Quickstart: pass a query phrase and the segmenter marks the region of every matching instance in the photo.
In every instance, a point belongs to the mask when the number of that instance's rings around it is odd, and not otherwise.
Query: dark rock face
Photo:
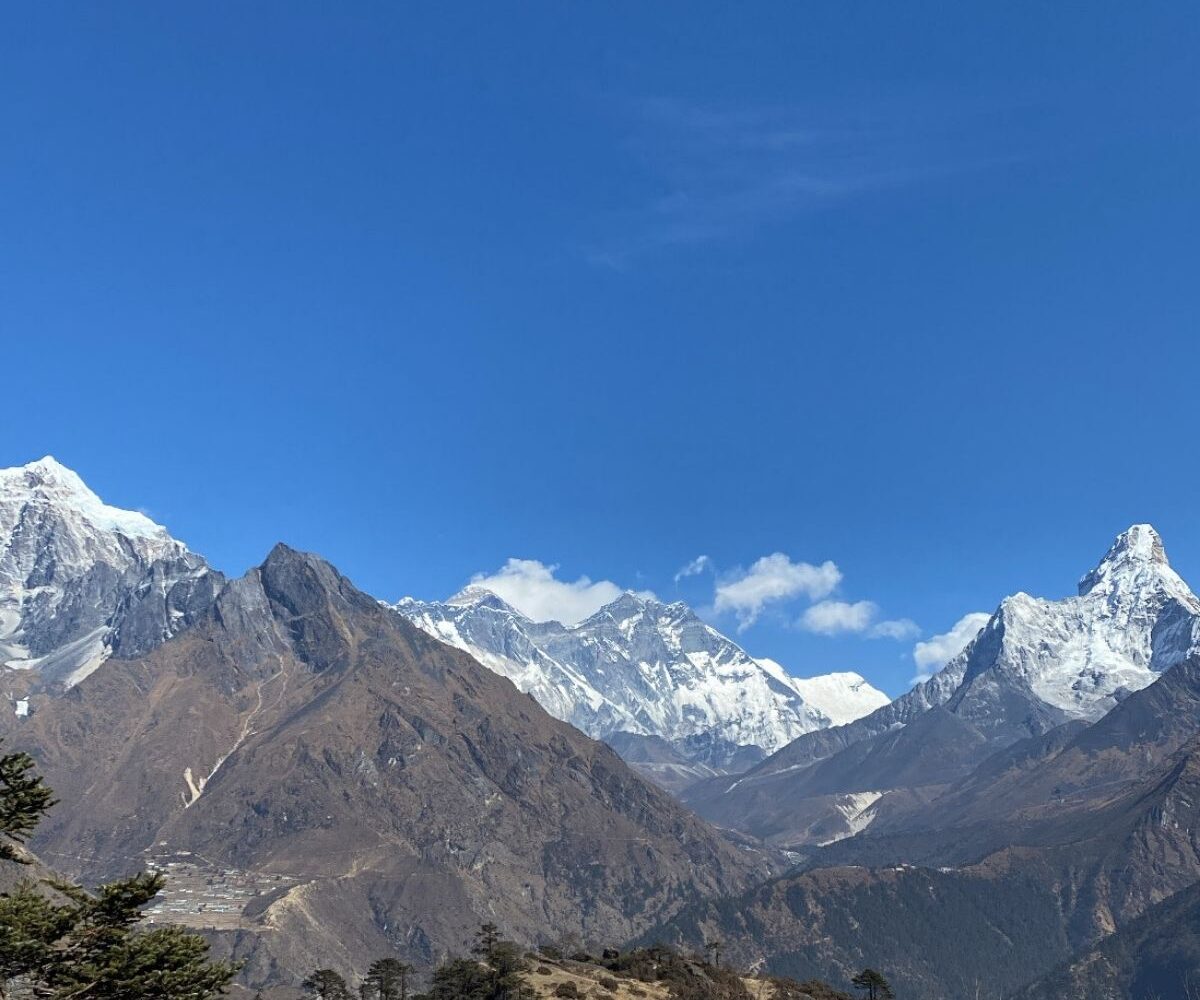
[[[978,856],[1009,842],[1041,843],[1079,831],[1093,808],[1150,782],[1200,731],[1200,655],[1176,666],[1149,687],[1133,694],[1103,718],[1090,726],[1076,720],[1041,736],[1024,740],[993,756],[937,796],[929,808],[901,812],[881,819],[857,845],[842,845],[841,861],[875,842],[890,842],[888,857],[914,849],[934,831],[957,831],[957,855],[951,861]]]
[[[476,923],[491,918],[516,939],[534,941],[572,931],[593,942],[618,942],[707,894],[735,892],[770,872],[762,856],[736,849],[631,770],[608,747],[549,717],[532,699],[464,654],[432,639],[367,596],[320,559],[278,546],[261,567],[226,586],[192,627],[139,659],[114,660],[24,722],[20,734],[63,801],[38,837],[39,850],[95,878],[128,869],[151,855],[194,858],[247,879],[280,876],[279,889],[246,907],[234,932],[212,924],[228,948],[249,959],[252,979],[337,960],[353,968],[390,949],[420,961],[465,946]]]
[[[958,1000],[974,996],[975,981],[985,969],[991,996],[1001,995],[1061,960],[1069,948],[1052,889],[1032,876],[998,881],[979,873],[942,872],[928,868],[895,867],[887,869],[843,868],[823,869],[775,880],[734,899],[701,903],[642,937],[645,942],[660,940],[689,948],[705,940],[721,939],[731,964],[759,963],[771,973],[804,979],[816,977],[848,986],[851,977],[866,966],[884,970],[897,995],[942,1000]]]
[[[200,558],[190,554],[182,557],[156,560],[133,581],[124,581],[114,590],[117,601],[109,622],[113,631],[108,642],[114,656],[132,658],[140,656],[196,622],[209,609],[225,582],[223,575],[208,568]]]
[[[224,582],[222,575],[209,569],[201,558],[187,551],[148,562],[135,560],[120,568],[101,562],[24,602],[19,640],[30,658],[42,659],[36,670],[44,687],[51,689],[71,683],[87,658],[103,658],[109,655],[132,657],[140,655],[195,622],[208,607]],[[74,650],[71,646],[88,642],[87,650]]]

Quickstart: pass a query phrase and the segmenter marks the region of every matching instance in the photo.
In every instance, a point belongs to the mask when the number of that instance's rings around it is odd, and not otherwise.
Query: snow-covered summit
[[[49,456],[23,466],[0,470],[0,665],[37,671],[44,683],[70,686],[86,676],[119,647],[132,654],[174,633],[212,586],[199,581],[211,574],[203,560],[144,514],[106,505],[74,472]]]
[[[996,716],[999,701],[1018,688],[1030,692],[1040,703],[1068,718],[1097,719],[1129,693],[1143,688],[1198,647],[1200,602],[1169,564],[1161,538],[1151,526],[1138,523],[1119,535],[1098,565],[1080,580],[1078,595],[1055,601],[1019,593],[1005,599],[977,637],[944,671],[949,677],[960,673],[963,682],[948,703],[958,711],[980,721]]]
[[[91,491],[78,474],[48,454],[45,458],[14,468],[0,469],[0,504],[11,509],[11,504],[36,504],[59,511],[71,511],[73,521],[84,522],[97,532],[106,535],[120,535],[128,539],[142,539],[180,552],[185,546],[171,537],[164,528],[137,511],[110,507]]]
[[[1135,524],[1117,536],[1111,547],[1097,566],[1081,578],[1078,588],[1079,597],[1101,593],[1110,599],[1122,594],[1131,594],[1148,588],[1160,590],[1200,610],[1200,603],[1187,585],[1169,565],[1163,541],[1157,531],[1150,524]]]
[[[874,687],[858,673],[850,671],[842,671],[806,678],[790,678],[790,683],[805,698],[806,702],[829,717],[833,725],[842,725],[856,720],[891,702],[888,695]]]
[[[684,602],[665,603],[627,591],[577,625],[532,621],[477,584],[445,602],[422,602],[407,598],[394,605],[397,611],[434,636],[467,651],[535,697],[549,712],[600,739],[620,733],[662,737],[688,758],[721,768],[750,748],[761,757],[801,734],[831,725],[835,718],[856,717],[888,700],[854,674],[839,680],[795,681],[773,661],[759,661],[703,621]],[[814,699],[810,702],[800,687],[807,684]]]
[[[459,607],[473,607],[485,605],[504,612],[525,617],[514,607],[491,590],[476,584],[470,584],[455,594],[445,602],[449,605]]]

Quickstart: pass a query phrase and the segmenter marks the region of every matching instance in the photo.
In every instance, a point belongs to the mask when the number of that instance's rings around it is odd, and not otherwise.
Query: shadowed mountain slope
[[[1194,996],[1200,987],[1200,884],[1182,891],[1151,908],[1141,917],[1091,949],[1086,950],[1020,993],[1020,1000],[1153,1000],[1159,998]]]
[[[818,852],[821,863],[885,864],[900,861],[934,864],[963,864],[1011,844],[1041,846],[1090,836],[1097,812],[1154,782],[1175,755],[1200,733],[1200,656],[1195,656],[1171,669],[1150,686],[1133,694],[1092,726],[1080,721],[1067,723],[1039,737],[1029,737],[991,756],[964,778],[919,800],[891,798],[864,834]]]
[[[696,947],[713,938],[723,940],[732,959],[788,975],[838,979],[864,964],[879,964],[907,994],[946,999],[972,995],[975,981],[1005,995],[1138,918],[1166,898],[1200,881],[1200,737],[1193,738],[1144,779],[1124,785],[1120,794],[1090,798],[1025,827],[1006,826],[1003,818],[978,834],[970,828],[935,829],[903,838],[853,838],[816,855],[809,870],[787,875],[733,898],[709,900],[691,907],[645,936]],[[927,864],[918,867],[900,860],[924,852]]]

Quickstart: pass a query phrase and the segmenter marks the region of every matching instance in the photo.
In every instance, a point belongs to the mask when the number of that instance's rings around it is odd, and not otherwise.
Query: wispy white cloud
[[[913,651],[913,658],[918,670],[913,679],[913,683],[918,683],[928,679],[968,645],[992,617],[986,612],[973,612],[961,617],[950,630],[915,644]]]
[[[912,639],[919,635],[921,630],[917,623],[907,618],[881,621],[873,625],[869,631],[870,637],[891,639],[901,641]]]
[[[827,561],[819,565],[802,562],[793,562],[785,553],[777,552],[759,559],[747,570],[735,572],[717,583],[713,608],[717,613],[732,612],[737,616],[740,632],[753,624],[768,604],[789,600],[801,595],[815,601],[828,595],[841,583],[842,575],[835,563]]]
[[[713,568],[713,563],[710,557],[702,554],[698,556],[677,571],[674,577],[674,582],[678,583],[685,578],[698,575],[706,571],[711,571]]]
[[[712,611],[717,614],[731,612],[737,616],[739,633],[753,625],[769,605],[783,606],[801,599],[813,602],[793,621],[797,628],[823,635],[859,634],[867,638],[901,640],[913,639],[920,634],[920,627],[909,618],[878,620],[879,606],[871,600],[848,601],[830,598],[843,581],[843,574],[833,561],[818,564],[792,561],[785,553],[776,552],[755,561],[748,570],[740,569],[717,577]],[[676,580],[707,570],[716,572],[712,562],[707,556],[700,556],[676,573]]]
[[[624,593],[624,588],[608,580],[593,581],[585,575],[573,581],[560,580],[555,575],[559,566],[545,564],[537,560],[510,558],[503,567],[492,573],[479,573],[472,577],[471,584],[490,590],[534,621],[556,620],[565,624],[574,624],[586,618]],[[638,596],[653,597],[652,593],[643,590]]]
[[[835,600],[825,600],[808,607],[799,619],[798,624],[804,630],[823,635],[835,635],[845,633],[860,633],[867,630],[878,611],[877,604],[867,600],[861,600],[853,603]]]
[[[920,627],[909,618],[875,621],[879,610],[877,603],[867,600],[849,602],[838,600],[825,600],[811,606],[801,615],[796,624],[803,630],[827,636],[842,634],[861,634],[868,638],[900,640],[910,639],[920,634]]]
[[[646,251],[734,236],[874,192],[899,188],[951,174],[1012,162],[1013,156],[995,151],[993,130],[983,127],[987,110],[946,103],[892,101],[871,105],[736,107],[705,106],[671,98],[641,100],[624,109],[629,122],[628,146],[654,176],[661,194],[611,221],[617,232],[597,242],[590,254],[595,262],[620,269]]]

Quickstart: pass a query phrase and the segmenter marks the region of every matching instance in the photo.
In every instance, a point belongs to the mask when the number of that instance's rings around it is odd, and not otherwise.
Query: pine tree
[[[705,950],[713,955],[713,963],[716,968],[720,969],[720,961],[723,944],[720,940],[713,940],[705,943]]]
[[[490,944],[491,956],[485,964],[475,959],[460,958],[447,960],[432,973],[428,990],[412,1000],[521,1000],[531,994],[524,975],[525,967],[517,948],[513,943],[497,939]]]
[[[412,966],[393,958],[383,958],[372,963],[362,985],[361,992],[364,1000],[407,1000],[408,978],[413,970]]]
[[[525,976],[526,966],[516,945],[500,938],[497,925],[485,922],[479,929],[472,951],[476,959],[449,959],[433,972],[427,992],[413,1000],[520,1000],[528,995],[529,989]]]
[[[351,993],[344,978],[333,969],[315,969],[302,983],[302,988],[314,996],[318,1000],[351,1000]]]
[[[479,962],[471,959],[458,958],[445,961],[432,973],[428,991],[416,1000],[487,1000],[491,997],[492,978],[489,970],[484,968]]]
[[[55,803],[52,792],[44,785],[40,776],[34,773],[35,763],[28,754],[18,752],[0,756],[0,859],[25,863],[16,846],[25,842],[40,820]]]
[[[54,897],[30,880],[19,884],[12,892],[0,894],[0,996],[12,994],[14,987],[35,996],[68,997],[72,1000],[208,1000],[221,994],[236,972],[236,966],[208,960],[208,944],[200,937],[172,927],[144,931],[137,928],[144,905],[158,893],[163,883],[160,875],[146,873],[100,887],[93,894],[67,882],[53,882]],[[17,850],[52,804],[52,794],[33,771],[33,761],[25,754],[11,754],[0,758],[0,833],[9,840],[0,844],[0,856],[25,863]]]
[[[520,996],[525,982],[524,974],[526,966],[516,945],[508,941],[497,941],[492,945],[488,958],[488,963],[491,973],[491,995],[494,1000],[513,1000]]]
[[[0,984],[7,993],[7,984],[14,982],[31,982],[41,979],[44,973],[57,958],[56,944],[70,931],[73,920],[71,908],[55,904],[31,882],[22,882],[11,892],[0,896]]]
[[[883,975],[873,969],[867,968],[854,977],[851,981],[855,988],[866,993],[866,1000],[893,1000],[895,995],[886,979]]]
[[[499,929],[494,923],[485,922],[476,933],[476,943],[472,948],[472,952],[485,958],[489,957],[493,949],[499,941]]]

